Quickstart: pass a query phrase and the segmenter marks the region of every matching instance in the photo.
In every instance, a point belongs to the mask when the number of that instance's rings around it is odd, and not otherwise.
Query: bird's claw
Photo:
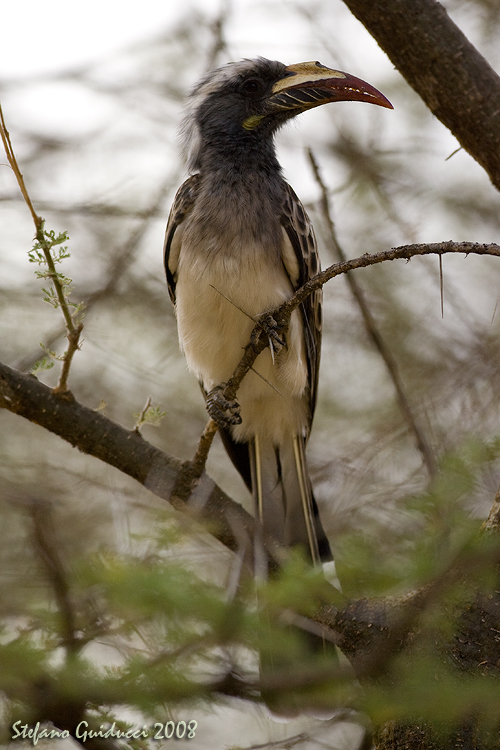
[[[207,394],[206,401],[207,410],[211,418],[221,427],[226,427],[241,424],[242,421],[240,413],[240,407],[236,400],[230,401],[224,397],[223,393],[225,385],[220,385],[215,387]]]
[[[274,317],[270,314],[266,313],[259,318],[258,323],[260,330],[252,333],[251,342],[255,348],[262,334],[268,337],[270,346],[275,353],[279,353],[286,345],[286,341],[284,336],[280,335],[283,330],[284,326],[276,321]]]

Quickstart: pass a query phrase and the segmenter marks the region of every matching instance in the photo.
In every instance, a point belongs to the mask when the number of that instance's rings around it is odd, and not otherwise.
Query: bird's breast
[[[285,236],[275,204],[270,200],[258,200],[258,192],[253,189],[216,192],[209,201],[204,196],[198,196],[195,207],[183,225],[176,271],[176,311],[180,342],[190,370],[194,372],[207,391],[227,381],[233,373],[242,356],[258,317],[278,306],[292,295],[293,289],[283,263]],[[288,431],[299,432],[307,422],[307,402],[304,398],[308,377],[301,317],[295,310],[286,337],[286,347],[273,358],[268,348],[260,354],[254,365],[255,372],[249,372],[238,391],[243,423],[234,435],[236,439],[243,439],[253,434],[266,432],[270,438],[277,441]]]
[[[261,247],[249,245],[219,249],[206,244],[198,250],[184,241],[178,267],[176,294],[176,311],[181,345],[186,355],[189,367],[194,371],[207,388],[225,381],[230,377],[241,357],[255,323],[254,318],[275,307],[289,297],[292,292],[290,282],[276,257],[269,257]]]
[[[207,391],[229,379],[240,360],[258,316],[276,307],[291,296],[292,288],[278,254],[269,254],[259,245],[245,244],[237,248],[202,248],[191,245],[184,236],[178,265],[176,293],[176,311],[180,341],[190,370],[194,372]],[[271,438],[284,431],[301,427],[305,419],[300,402],[307,386],[307,367],[300,314],[295,310],[286,337],[287,347],[273,358],[268,348],[257,358],[254,368],[261,377],[252,372],[247,375],[237,395],[242,408],[243,428],[253,432],[253,417],[260,413],[261,421],[272,428]]]

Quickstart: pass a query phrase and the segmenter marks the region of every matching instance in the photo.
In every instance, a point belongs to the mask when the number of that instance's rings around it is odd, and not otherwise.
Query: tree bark
[[[72,395],[58,395],[31,375],[25,375],[0,362],[0,406],[41,426],[59,436],[84,453],[93,456],[118,469],[136,480],[159,497],[172,503],[176,509],[191,513],[199,519],[208,523],[212,534],[227,547],[232,550],[238,550],[242,536],[247,535],[251,538],[254,532],[254,519],[241,506],[226,495],[207,474],[203,474],[187,502],[177,502],[172,492],[184,465],[181,460],[169,455],[147,442],[139,432],[127,430],[104,415],[89,408],[75,400]]]
[[[495,187],[500,190],[500,77],[454,23],[440,3],[434,0],[345,0],[345,4],[376,40],[402,75],[434,114],[455,136],[461,145],[486,171]]]

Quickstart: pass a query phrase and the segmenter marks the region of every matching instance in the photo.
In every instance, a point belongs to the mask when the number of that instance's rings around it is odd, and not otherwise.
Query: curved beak
[[[305,62],[291,65],[287,67],[284,77],[275,83],[267,103],[276,111],[282,111],[291,110],[290,115],[324,104],[337,101],[361,101],[392,109],[392,105],[382,93],[368,83],[356,77],[344,72],[327,68],[318,62]]]

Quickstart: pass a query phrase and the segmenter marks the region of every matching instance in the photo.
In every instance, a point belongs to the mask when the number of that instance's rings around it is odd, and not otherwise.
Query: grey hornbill
[[[229,456],[254,495],[256,514],[264,530],[284,545],[302,547],[313,564],[332,560],[330,546],[321,523],[306,466],[305,449],[315,409],[321,336],[321,292],[314,292],[292,316],[288,330],[284,334],[267,323],[272,346],[261,353],[244,379],[237,396],[239,407],[224,402],[219,387],[232,375],[257,320],[284,301],[320,269],[312,226],[297,196],[284,179],[275,153],[274,134],[286,121],[311,108],[333,101],[356,100],[393,108],[377,89],[355,77],[312,61],[288,66],[262,58],[230,63],[205,75],[191,92],[182,129],[184,153],[191,175],[178,191],[168,221],[165,245],[165,264],[170,296],[175,306],[180,342],[190,370],[196,374],[206,395],[210,412],[219,424],[221,435]]]

